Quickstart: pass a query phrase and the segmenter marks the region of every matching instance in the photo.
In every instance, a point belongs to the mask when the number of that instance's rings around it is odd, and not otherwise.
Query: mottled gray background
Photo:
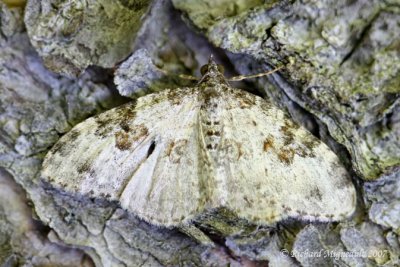
[[[351,266],[400,266],[400,97],[400,0],[296,0],[175,0],[169,1],[117,0],[35,0],[20,1],[3,0],[0,4],[0,265],[5,266]],[[165,229],[149,225],[120,209],[116,203],[75,197],[40,186],[39,179],[41,162],[48,149],[77,123],[88,117],[150,92],[187,85],[187,81],[178,78],[179,73],[199,76],[199,68],[211,54],[226,67],[226,76],[259,73],[277,66],[286,66],[278,74],[234,84],[271,101],[329,145],[341,158],[358,190],[358,207],[353,217],[341,223],[310,223],[289,220],[270,227],[226,226],[226,231],[220,232],[204,229],[212,238],[214,246],[201,245],[176,229]],[[307,257],[307,251],[322,251],[336,252],[336,257]],[[290,251],[299,252],[291,258]]]

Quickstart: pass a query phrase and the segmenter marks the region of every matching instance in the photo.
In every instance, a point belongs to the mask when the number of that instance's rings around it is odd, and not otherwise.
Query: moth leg
[[[179,74],[179,75],[171,73],[166,70],[160,68],[156,68],[165,75],[168,76],[177,76],[181,79],[190,80],[198,81],[200,79],[196,77],[195,76],[183,74]]]
[[[192,238],[201,244],[212,247],[215,247],[215,244],[205,233],[195,226],[191,224],[187,223],[180,225],[178,228],[180,231]]]

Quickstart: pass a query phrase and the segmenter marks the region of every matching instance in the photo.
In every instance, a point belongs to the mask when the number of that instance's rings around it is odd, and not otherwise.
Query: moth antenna
[[[228,81],[240,81],[246,79],[255,78],[264,76],[272,74],[272,73],[276,72],[284,67],[285,66],[281,66],[281,67],[276,68],[270,71],[265,72],[257,74],[251,75],[245,75],[235,76],[228,79]]]
[[[196,81],[200,79],[196,77],[191,75],[180,74],[178,77],[182,79],[190,80],[194,80]]]

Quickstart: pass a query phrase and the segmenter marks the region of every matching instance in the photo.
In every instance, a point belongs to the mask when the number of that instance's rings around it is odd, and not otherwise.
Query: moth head
[[[223,74],[224,73],[224,69],[222,65],[218,64],[214,61],[213,56],[211,55],[207,64],[203,65],[200,70],[202,77],[199,83],[204,82],[209,82],[226,83],[225,78]]]
[[[207,64],[203,65],[200,70],[201,74],[203,76],[208,73],[213,73],[224,74],[224,68],[222,65],[218,64],[214,61],[213,56],[211,55]]]

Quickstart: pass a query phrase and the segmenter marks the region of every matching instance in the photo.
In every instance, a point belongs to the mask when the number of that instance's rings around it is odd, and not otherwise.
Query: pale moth
[[[355,188],[335,154],[323,143],[306,130],[293,122],[280,110],[259,97],[239,89],[232,88],[219,70],[212,58],[202,69],[204,74],[195,87],[171,89],[142,97],[137,100],[83,121],[62,137],[48,153],[43,164],[42,179],[53,187],[65,191],[93,197],[119,201],[121,207],[152,224],[167,227],[183,225],[195,219],[197,215],[221,208],[226,209],[243,218],[258,224],[270,225],[289,217],[305,220],[331,221],[344,219],[352,214],[355,208],[356,197]]]

